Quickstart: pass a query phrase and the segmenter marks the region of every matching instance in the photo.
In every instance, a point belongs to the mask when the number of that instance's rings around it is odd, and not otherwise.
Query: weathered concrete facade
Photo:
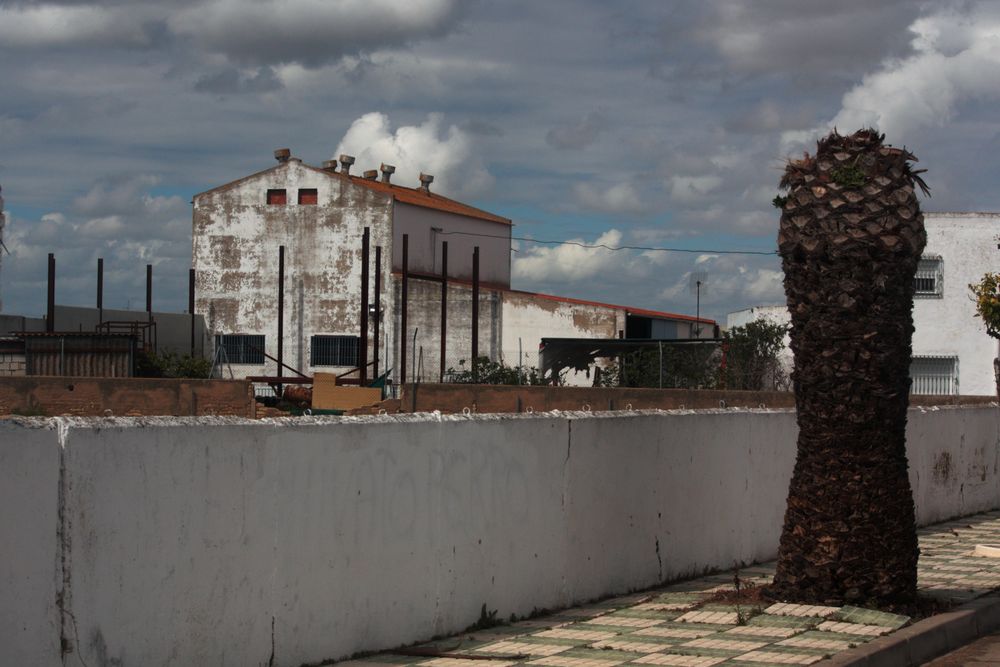
[[[369,327],[368,360],[373,359],[374,339],[375,246],[381,246],[380,372],[392,368],[394,382],[401,378],[400,344],[407,345],[406,379],[437,382],[441,373],[441,301],[442,243],[448,242],[448,312],[445,370],[471,363],[473,248],[479,247],[479,354],[512,365],[535,366],[541,337],[614,338],[628,329],[629,317],[652,321],[663,326],[645,328],[687,338],[695,318],[510,290],[511,220],[440,196],[425,187],[411,188],[388,182],[391,170],[378,180],[348,174],[353,158],[318,169],[278,152],[278,166],[195,196],[193,219],[193,263],[196,270],[196,312],[204,315],[210,335],[263,335],[266,353],[277,358],[279,246],[285,246],[283,340],[283,361],[305,373],[346,371],[355,366],[323,366],[310,357],[312,336],[359,336],[361,327],[362,234],[370,229]],[[267,359],[263,362],[231,364],[235,376],[276,375],[277,363]],[[407,235],[409,280],[406,331],[402,331],[402,236]],[[703,320],[703,333],[711,334],[715,322]],[[590,381],[581,373],[572,383],[586,384]]]

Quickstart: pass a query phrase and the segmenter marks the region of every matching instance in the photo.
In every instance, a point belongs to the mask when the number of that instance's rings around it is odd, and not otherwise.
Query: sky
[[[843,133],[871,125],[918,155],[933,196],[921,202],[925,211],[1000,210],[1000,113],[1000,3],[965,0],[839,0],[621,0],[504,0],[0,0],[0,184],[8,213],[0,269],[2,311],[37,316],[45,311],[46,253],[57,255],[57,303],[94,305],[97,257],[105,260],[105,307],[143,309],[146,263],[154,265],[154,309],[184,311],[191,258],[191,199],[194,194],[274,165],[273,150],[284,146],[311,165],[347,152],[357,156],[356,173],[385,162],[398,165],[394,182],[416,185],[419,171],[435,174],[434,190],[513,219],[515,237],[608,245],[688,249],[698,252],[620,251],[519,241],[512,259],[514,288],[694,315],[693,278],[702,280],[701,314],[724,322],[727,311],[785,301],[775,246],[779,213],[771,205],[784,164],[835,126]]]

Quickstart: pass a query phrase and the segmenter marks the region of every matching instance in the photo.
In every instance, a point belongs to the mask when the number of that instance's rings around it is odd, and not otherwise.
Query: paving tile
[[[540,632],[533,635],[535,637],[546,638],[575,639],[589,641],[595,641],[609,639],[618,635],[614,632],[563,628],[554,629]]]
[[[636,618],[611,614],[603,616],[583,622],[581,625],[586,625],[597,624],[605,626],[641,628],[654,626],[663,622],[665,619]]]
[[[888,626],[883,626],[867,625],[837,621],[824,621],[817,626],[817,630],[869,637],[876,637],[892,632],[895,628]]]
[[[747,625],[737,627],[723,632],[724,635],[746,636],[776,638],[787,638],[804,631],[804,628]]]
[[[838,640],[813,638],[807,637],[792,637],[775,643],[778,646],[784,646],[794,648],[805,648],[829,651],[838,651],[850,649],[852,643]]]
[[[591,643],[591,648],[599,650],[608,650],[629,651],[641,653],[651,653],[660,651],[671,644],[658,643],[647,641],[645,642],[632,639],[613,639]]]
[[[748,626],[786,627],[806,629],[814,627],[824,620],[818,617],[775,616],[766,614],[753,617],[749,621]]]
[[[831,616],[831,620],[835,620],[862,624],[889,627],[897,629],[907,624],[910,620],[908,616],[901,615],[849,606],[844,606]]]
[[[675,619],[677,622],[690,623],[704,623],[728,625],[735,625],[738,621],[738,616],[736,612],[711,611],[691,611]]]
[[[782,653],[771,651],[754,651],[736,657],[738,660],[747,662],[758,663],[802,665],[810,665],[823,659],[823,656],[789,653]]]
[[[701,628],[694,626],[687,628],[669,627],[661,626],[638,630],[628,636],[643,636],[684,639],[697,638],[715,634],[719,631],[715,629],[707,628]]]
[[[643,603],[632,608],[633,609],[643,611],[663,611],[686,610],[692,608],[697,602],[683,603],[685,602],[649,602],[647,603]]]
[[[422,667],[483,667],[483,660],[456,658],[434,658],[434,659],[423,661],[416,664]],[[489,661],[490,667],[507,667],[512,665],[519,664],[517,660],[507,661],[493,661]]]
[[[564,652],[574,647],[572,645],[550,644],[512,640],[496,642],[479,647],[474,651],[491,654],[506,654],[513,655],[524,654],[532,656],[548,656]]]
[[[624,660],[598,659],[586,658],[557,655],[553,655],[529,661],[524,664],[531,665],[542,665],[546,667],[614,667],[617,665],[623,664]],[[474,667],[483,667],[481,662]],[[490,667],[493,667],[493,661],[490,661]]]
[[[771,642],[752,641],[729,638],[724,639],[713,636],[692,640],[679,645],[684,648],[695,648],[716,649],[726,651],[731,651],[736,653],[755,650],[766,646]]]
[[[644,664],[662,665],[673,667],[710,667],[725,662],[727,658],[721,657],[687,655],[667,653],[655,653],[644,656],[633,661],[633,663]]]
[[[782,603],[778,603],[770,606],[764,610],[766,614],[783,616],[806,617],[827,617],[839,611],[841,607],[835,607]]]

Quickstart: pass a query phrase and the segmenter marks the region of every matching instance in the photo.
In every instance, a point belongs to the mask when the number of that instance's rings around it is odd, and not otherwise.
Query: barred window
[[[298,190],[298,205],[316,205],[318,202],[318,191],[314,188],[303,188]]]
[[[235,335],[215,335],[216,349],[221,348],[230,364],[264,364],[264,359],[265,335],[255,335],[237,334]]]
[[[356,367],[358,363],[359,343],[359,337],[355,336],[335,335],[314,335],[311,339],[311,366],[320,366]]]
[[[911,361],[910,374],[912,380],[911,389],[911,394],[931,395],[953,395],[958,394],[958,358],[951,356],[914,356]]]
[[[266,195],[266,203],[269,205],[285,205],[287,202],[287,194],[285,189],[268,189]]]
[[[940,257],[926,257],[919,260],[917,271],[914,279],[915,291],[915,296],[919,298],[941,298],[943,294],[942,265],[942,261]]]

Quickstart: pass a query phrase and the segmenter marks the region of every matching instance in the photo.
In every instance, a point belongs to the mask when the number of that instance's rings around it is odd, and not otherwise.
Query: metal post
[[[190,355],[194,357],[196,344],[195,332],[196,327],[195,318],[195,268],[189,268],[189,292],[188,307],[190,319]]]
[[[696,338],[700,338],[700,290],[701,280],[696,281],[696,321],[694,326],[695,336]]]
[[[285,245],[280,245],[279,250],[278,279],[278,319],[277,342],[277,352],[276,356],[277,364],[277,377],[283,377],[283,330],[284,308],[284,275],[285,253]],[[280,396],[282,387],[278,384],[278,393]]]
[[[663,365],[662,367],[663,358],[662,341],[658,341],[659,357],[659,388],[663,388]]]
[[[48,253],[48,270],[47,301],[46,331],[51,333],[55,330],[54,326],[55,306],[55,258],[53,253]]]
[[[368,337],[369,277],[370,227],[364,227],[362,241],[361,288],[361,302],[360,325],[361,331],[359,349],[359,357],[360,375],[359,386],[365,387],[367,383]]]
[[[152,321],[152,265],[147,263],[146,268],[146,309],[148,321]]]
[[[99,319],[98,324],[103,323],[103,292],[104,262],[103,258],[98,258],[97,263],[97,305]]]
[[[400,386],[406,383],[406,355],[407,351],[406,346],[407,328],[408,272],[408,234],[402,234],[402,272],[401,295],[400,343],[400,361],[399,365],[400,373]]]
[[[441,320],[440,361],[439,382],[443,382],[446,369],[446,354],[447,322],[447,287],[448,271],[447,267],[448,251],[448,241],[442,243],[441,279],[442,277],[441,298]]]
[[[471,353],[472,359],[473,382],[478,381],[478,376],[476,360],[478,359],[479,310],[479,246],[475,246],[473,254],[472,279],[472,349]]]
[[[380,297],[381,289],[381,246],[376,246],[375,251],[375,275],[374,280],[375,284],[374,307],[373,342],[373,378],[379,378],[379,357],[381,306],[381,301]]]

